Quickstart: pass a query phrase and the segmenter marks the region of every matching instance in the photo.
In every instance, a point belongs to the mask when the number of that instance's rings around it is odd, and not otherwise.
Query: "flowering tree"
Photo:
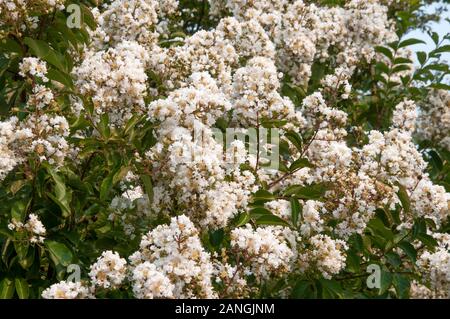
[[[449,37],[428,32],[436,48],[414,54],[410,47],[424,41],[404,36],[413,28],[427,28],[427,22],[440,16],[426,14],[421,8],[430,1],[403,0],[208,0],[116,0],[110,1],[0,0],[0,298],[345,298],[450,298],[450,268],[450,119],[449,66],[440,56],[450,50]],[[78,276],[69,276],[74,268],[81,270]]]

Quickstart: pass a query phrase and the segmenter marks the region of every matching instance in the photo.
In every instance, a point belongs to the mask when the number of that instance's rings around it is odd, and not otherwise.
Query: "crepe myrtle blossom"
[[[93,21],[80,32],[81,44],[52,41],[50,47],[57,56],[38,54],[24,38],[54,36],[44,31],[47,19],[59,24],[65,0],[0,1],[0,34],[9,40],[17,37],[26,49],[8,53],[6,89],[24,86],[13,106],[0,118],[0,170],[1,194],[28,203],[21,220],[9,206],[6,234],[16,241],[43,252],[48,240],[60,240],[59,230],[68,228],[93,247],[89,256],[80,257],[87,270],[83,283],[56,282],[41,293],[44,298],[90,298],[123,293],[135,298],[243,298],[259,296],[280,297],[296,296],[298,282],[340,282],[348,277],[353,262],[363,266],[374,257],[383,263],[388,251],[400,257],[400,268],[416,275],[410,289],[411,296],[419,298],[448,298],[448,227],[450,194],[444,168],[448,161],[450,117],[449,93],[435,84],[410,90],[416,83],[412,66],[391,76],[378,76],[377,61],[394,70],[394,61],[406,61],[412,56],[408,48],[397,49],[391,62],[379,50],[399,40],[394,14],[406,5],[397,0],[350,0],[340,5],[324,5],[321,1],[283,0],[209,0],[199,21],[189,3],[173,0],[124,0],[102,1],[91,9]],[[393,232],[399,248],[379,243],[386,238],[375,233],[380,231]],[[82,249],[64,232],[64,240],[73,252]],[[372,120],[373,107],[382,109],[386,118]],[[434,151],[444,159],[435,163],[429,160]],[[380,92],[400,95],[382,98]],[[58,58],[70,60],[61,67]],[[394,288],[385,293],[398,296]],[[364,251],[355,252],[357,246],[364,246]],[[429,240],[424,246],[420,238]]]
[[[99,287],[104,288],[111,288],[118,287],[122,283],[126,276],[126,265],[127,263],[125,259],[121,258],[117,252],[108,251],[104,251],[101,256],[97,260],[97,262],[91,265],[89,275],[91,279],[92,284]]]
[[[84,299],[89,298],[90,294],[88,287],[86,287],[80,282],[70,282],[62,281],[52,285],[46,289],[42,293],[42,298],[47,299]]]
[[[17,232],[21,233],[25,233],[28,238],[29,242],[33,244],[38,243],[43,243],[45,239],[46,229],[42,223],[39,219],[37,215],[33,214],[29,214],[27,222],[23,223],[14,219],[8,224],[8,229]]]

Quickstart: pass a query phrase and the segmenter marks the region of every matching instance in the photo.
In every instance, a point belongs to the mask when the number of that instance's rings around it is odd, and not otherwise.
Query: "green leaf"
[[[256,191],[253,196],[253,201],[263,201],[263,202],[275,200],[276,198],[273,194],[266,190],[261,189],[261,190]]]
[[[392,72],[393,74],[398,73],[403,71],[407,71],[411,70],[411,66],[409,65],[402,64],[400,65],[396,65],[392,70]]]
[[[141,119],[141,117],[136,115],[134,115],[127,123],[124,129],[124,134],[126,135],[130,133],[130,131],[134,129],[136,125]]]
[[[269,210],[263,207],[256,207],[254,208],[253,208],[249,211],[252,216],[255,215],[272,215],[272,212]]]
[[[394,59],[393,63],[396,64],[412,64],[412,61],[410,59],[402,57],[398,57]]]
[[[67,88],[72,89],[74,88],[73,81],[72,83],[72,78],[68,75],[67,74],[56,69],[50,68],[52,69],[48,70],[47,77],[51,80],[53,80],[58,82],[66,86]]]
[[[385,47],[381,46],[376,46],[375,49],[375,51],[381,53],[387,57],[392,61],[393,59],[393,54],[390,48]]]
[[[248,222],[251,218],[250,214],[245,212],[245,213],[240,214],[238,219],[236,223],[236,227],[240,227],[248,223]]]
[[[25,202],[18,200],[16,200],[13,204],[11,208],[11,217],[17,221],[23,222],[25,219],[26,215],[26,211],[27,205]]]
[[[11,299],[13,296],[14,295],[15,287],[14,281],[11,280],[7,278],[4,278],[0,283],[0,299]]]
[[[297,227],[299,216],[301,214],[302,208],[301,204],[299,203],[298,199],[294,198],[292,198],[290,199],[291,209],[291,219],[294,226]]]
[[[11,193],[14,195],[27,184],[27,180],[17,180],[13,182],[12,181],[10,188]]]
[[[288,123],[288,121],[287,120],[273,119],[265,119],[261,121],[261,126],[265,128],[278,128],[282,127]]]
[[[382,221],[378,218],[373,218],[375,219],[370,220],[367,226],[372,232],[380,237],[386,241],[392,240],[393,238],[393,234],[391,230],[386,227]]]
[[[284,191],[284,195],[288,196],[293,195],[294,195],[298,198],[303,199],[319,199],[323,197],[325,195],[327,188],[324,184],[313,184],[309,186],[305,186],[295,185],[289,187]]]
[[[435,238],[425,233],[420,233],[417,235],[417,239],[418,239],[425,245],[429,248],[431,249],[435,248],[438,244],[438,243]]]
[[[302,150],[302,139],[299,134],[293,131],[287,131],[284,136],[297,148],[297,150],[301,152]]]
[[[387,261],[395,268],[401,265],[401,260],[400,256],[396,253],[391,251],[391,252],[386,253],[385,258],[386,256]]]
[[[320,279],[320,282],[322,290],[322,297],[325,298],[334,298],[332,299],[339,298],[343,298],[343,290],[341,286],[338,282],[334,280]]]
[[[117,171],[113,176],[113,185],[115,185],[123,179],[131,169],[132,168],[128,166],[124,166],[117,170]]]
[[[14,247],[17,254],[20,260],[25,259],[28,253],[29,245],[29,243],[27,242],[18,241],[14,241]]]
[[[62,212],[64,217],[67,217],[71,215],[70,203],[72,199],[72,193],[68,190],[66,188],[65,182],[62,176],[59,175],[55,170],[48,165],[46,167],[48,172],[54,181],[55,182],[55,186],[54,190],[55,194],[48,193],[48,195],[60,208]]]
[[[15,288],[18,295],[20,299],[27,299],[29,295],[29,286],[27,281],[23,278],[16,278],[15,281]]]
[[[420,51],[416,52],[417,58],[420,64],[422,65],[426,62],[427,56],[426,52]]]
[[[426,223],[424,219],[422,218],[418,218],[420,219],[416,219],[412,229],[412,237],[414,238],[418,238],[418,235],[421,234],[426,234]]]
[[[388,74],[390,71],[389,67],[384,63],[380,61],[378,63],[377,61],[376,68],[383,73]]]
[[[431,84],[430,87],[435,89],[450,90],[450,85],[443,83],[433,83],[435,84]]]
[[[56,67],[61,71],[67,74],[68,70],[62,61],[64,60],[63,56],[52,48],[45,42],[41,40],[32,39],[27,37],[23,42],[29,46],[33,54]]]
[[[450,45],[446,45],[442,46],[436,49],[431,52],[430,51],[430,55],[434,55],[439,53],[450,52]]]
[[[435,168],[439,170],[440,172],[443,168],[443,162],[441,158],[437,152],[433,150],[431,150],[427,153],[429,154],[431,158],[431,162]]]
[[[299,280],[295,285],[292,291],[292,298],[302,299],[307,298],[315,298],[315,294],[312,283],[309,281],[303,280]]]
[[[97,25],[96,21],[93,15],[91,10],[86,6],[83,4],[82,3],[81,7],[83,15],[83,20],[88,26],[91,30],[95,30]]]
[[[411,260],[414,264],[416,262],[417,258],[417,252],[413,245],[406,241],[403,241],[398,244],[398,245],[403,251]]]
[[[298,159],[291,164],[288,170],[292,172],[305,167],[313,167],[307,158],[300,158],[302,159]]]
[[[404,40],[399,43],[398,48],[400,48],[413,45],[420,44],[426,44],[426,42],[422,40],[414,38],[412,38]]]
[[[27,255],[26,254],[25,258],[19,259],[19,263],[23,269],[27,270],[33,265],[35,258],[35,249],[32,247],[31,246],[28,250]]]
[[[141,175],[141,179],[144,185],[144,188],[148,197],[150,202],[153,200],[153,189],[151,177],[147,175]]]
[[[430,64],[424,67],[423,69],[426,70],[430,70],[444,72],[448,72],[449,68],[450,67],[446,64],[442,63],[433,63],[435,64]]]
[[[104,178],[100,186],[100,200],[105,201],[107,198],[113,186],[113,180],[114,174],[110,173],[106,178]]]
[[[111,135],[111,131],[109,123],[109,115],[107,114],[102,114],[101,117],[100,121],[98,125],[98,130],[101,135],[106,139],[109,139]]]
[[[360,270],[360,267],[361,259],[358,254],[354,249],[351,249],[347,251],[347,253],[346,264],[349,271],[356,273]]]
[[[219,230],[211,231],[209,233],[209,240],[212,246],[217,247],[221,244],[224,238],[224,230],[222,229],[217,229]]]
[[[256,224],[259,225],[277,225],[289,227],[289,225],[286,221],[275,215],[271,214],[264,214],[266,215],[262,215],[256,219]]]
[[[438,33],[434,32],[432,32],[431,37],[433,41],[436,44],[434,45],[438,45],[439,43],[439,37]]]
[[[72,253],[67,247],[65,244],[58,242],[49,240],[45,240],[45,245],[47,248],[51,258],[55,265],[61,265],[65,267],[66,267],[71,264],[73,258],[73,254]]]
[[[383,269],[381,270],[380,285],[379,295],[383,295],[390,287],[392,283],[393,277],[391,273],[390,272]]]
[[[406,275],[400,274],[394,274],[393,279],[393,284],[397,293],[397,296],[402,299],[405,299],[409,297],[410,284],[410,280],[409,279]]]
[[[399,192],[398,190],[397,195],[399,197],[400,201],[405,212],[408,213],[410,212],[410,199],[405,187],[402,185],[398,183],[396,184],[399,188]]]

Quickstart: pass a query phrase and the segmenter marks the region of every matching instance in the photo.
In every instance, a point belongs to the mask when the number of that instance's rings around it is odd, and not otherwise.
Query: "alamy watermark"
[[[373,289],[375,288],[380,289],[381,287],[381,269],[379,265],[377,264],[369,264],[367,268],[366,272],[371,274],[366,278],[366,284],[369,289]]]
[[[71,4],[67,6],[66,11],[71,14],[67,17],[66,23],[67,27],[72,29],[75,28],[79,29],[81,28],[82,20],[82,15],[81,8],[79,5],[75,4]]]

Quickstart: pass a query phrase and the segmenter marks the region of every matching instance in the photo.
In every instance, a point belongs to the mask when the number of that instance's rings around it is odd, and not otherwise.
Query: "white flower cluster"
[[[92,266],[91,264],[89,275],[91,279],[91,283],[95,286],[100,287],[106,289],[119,287],[125,279],[127,274],[127,263],[125,259],[121,258],[117,252],[108,251],[104,251],[102,254]]]
[[[252,1],[230,0],[224,1],[210,0],[213,12],[219,12],[226,8],[233,13],[233,16],[242,21],[253,19],[257,20],[268,33],[277,50],[277,66],[283,71],[290,75],[294,81],[301,85],[306,85],[311,74],[311,69],[314,59],[328,59],[330,50],[338,50],[336,62],[352,68],[363,59],[370,61],[375,55],[374,46],[396,40],[396,35],[387,16],[387,8],[375,0],[367,1],[354,0],[349,2],[343,7],[318,7],[313,4],[308,4],[301,0],[295,1],[276,0],[272,1]]]
[[[41,110],[48,106],[50,106],[53,102],[54,104],[54,95],[51,89],[48,88],[42,85],[35,85],[35,86],[32,91],[34,93],[28,97],[27,106],[30,109],[34,108],[37,109]]]
[[[94,15],[97,21],[97,28],[92,35],[96,47],[101,48],[107,44],[113,46],[119,44],[123,41],[135,41],[146,48],[150,48],[157,42],[161,32],[164,28],[164,18],[170,15],[174,15],[178,6],[178,1],[174,0],[116,0],[105,6],[105,10],[101,13],[96,9],[94,9]]]
[[[405,100],[405,101],[398,104],[395,109],[393,115],[392,124],[393,122],[393,127],[401,129],[407,131],[414,132],[417,118],[417,108],[414,102],[409,100]]]
[[[46,161],[57,166],[61,165],[68,153],[70,152],[69,145],[66,139],[69,135],[69,125],[65,117],[56,115],[52,116],[53,115],[44,114],[37,116],[33,115],[29,116],[26,121],[21,123],[21,129],[30,128],[33,134],[33,135],[30,147],[30,151],[35,153],[38,157],[40,161]]]
[[[28,97],[26,107],[30,114],[24,119],[20,121],[18,117],[12,116],[4,121],[0,121],[0,157],[2,160],[0,164],[0,180],[5,178],[7,174],[19,164],[25,162],[26,158],[31,155],[36,157],[41,162],[45,161],[56,166],[60,166],[68,155],[76,151],[67,141],[70,131],[67,119],[63,116],[59,115],[51,110],[54,103],[54,95],[51,89],[41,84],[34,83],[32,92]],[[23,58],[19,66],[19,74],[24,77],[31,77],[34,82],[37,78],[43,83],[48,82],[46,63],[37,58]]]
[[[321,216],[326,211],[324,208],[324,204],[318,201],[308,200],[303,205],[302,214],[303,222],[300,227],[300,231],[301,235],[305,237],[309,237],[315,233],[319,233],[324,230],[323,223],[324,223]]]
[[[47,71],[47,66],[46,62],[41,60],[39,58],[29,57],[28,57],[23,59],[19,66],[19,75],[25,77],[29,76],[38,78],[42,80],[44,82],[48,82],[48,78],[46,77]]]
[[[403,187],[411,199],[410,211],[401,211],[401,222],[410,225],[416,216],[430,218],[439,226],[449,215],[449,195],[443,187],[432,183],[426,172],[427,165],[413,141],[413,133],[418,126],[418,135],[448,148],[448,92],[436,91],[429,97],[429,108],[419,114],[413,101],[403,100],[394,110],[391,127],[385,131],[369,131],[365,145],[351,147],[347,138],[350,131],[348,114],[335,103],[353,98],[352,76],[358,65],[376,58],[374,47],[397,39],[387,15],[387,7],[379,1],[350,0],[344,7],[313,5],[309,1],[265,0],[209,0],[215,12],[229,11],[234,16],[221,19],[215,28],[198,31],[168,47],[162,45],[168,33],[168,17],[176,14],[177,0],[114,0],[105,5],[102,11],[93,11],[99,26],[92,33],[94,40],[86,49],[79,65],[73,69],[77,91],[93,101],[94,123],[107,114],[112,127],[121,127],[134,115],[145,115],[155,126],[156,144],[146,151],[143,161],[151,173],[154,197],[148,199],[132,175],[125,178],[129,183],[111,202],[109,219],[121,223],[127,235],[134,238],[136,220],[151,215],[171,217],[170,224],[158,226],[143,236],[139,250],[130,257],[131,266],[116,253],[107,250],[91,268],[90,277],[94,285],[105,289],[117,288],[128,279],[137,298],[210,298],[219,296],[211,281],[224,286],[225,296],[250,296],[254,291],[249,278],[256,277],[256,281],[294,272],[306,273],[330,279],[345,268],[347,238],[356,233],[362,234],[377,208],[393,209],[401,203],[397,193]],[[54,102],[53,92],[41,85],[35,85],[27,105],[36,111],[21,124],[15,117],[0,123],[0,180],[30,153],[52,163],[61,163],[67,153],[68,124],[63,117],[40,114],[41,110]],[[228,120],[243,133],[267,120],[287,123],[281,126],[281,136],[291,130],[305,137],[300,148],[285,137],[292,155],[287,164],[299,159],[308,161],[307,167],[287,173],[279,171],[268,173],[262,168],[258,157],[248,153],[243,142],[233,141],[234,161],[230,164],[224,156],[224,146],[216,139],[214,127],[218,120]],[[250,195],[259,189],[259,184],[275,193],[289,186],[326,186],[327,190],[320,200],[300,200],[299,222],[290,229],[278,226],[229,228],[234,217],[249,210]],[[281,94],[283,79],[294,83],[301,92],[310,80],[312,65],[317,61],[329,64],[332,71],[320,80],[321,87],[303,99],[300,107],[296,109],[293,101]],[[443,285],[443,273],[448,271],[448,248],[441,247],[435,252],[424,252],[417,263],[431,275],[430,279],[439,291]],[[202,245],[200,232],[221,229],[231,233],[231,245],[211,257]],[[31,76],[46,82],[46,64],[39,60],[27,57],[20,66],[21,76]],[[288,223],[292,222],[290,197],[265,202],[264,207]],[[46,296],[88,296],[81,287],[61,284],[47,291]],[[79,100],[73,102],[74,113],[80,114],[84,107]],[[239,169],[244,164],[251,167],[248,171]]]
[[[234,116],[239,123],[250,125],[257,125],[262,119],[266,118],[276,120],[291,120],[293,124],[298,124],[302,119],[300,113],[296,113],[294,106],[290,99],[282,96],[278,93],[280,88],[280,73],[278,73],[273,61],[267,58],[261,57],[255,57],[247,62],[246,66],[238,69],[234,75],[233,82]]]
[[[271,211],[274,215],[278,216],[286,220],[289,220],[291,216],[291,206],[290,201],[282,199],[278,199],[280,200],[275,200],[267,202],[264,204],[265,208],[266,208]]]
[[[324,278],[331,279],[333,275],[338,274],[345,266],[346,256],[345,252],[348,248],[346,243],[341,240],[335,240],[326,235],[319,234],[308,239],[308,247],[299,256],[298,263],[300,268],[303,272],[310,271],[319,271]]]
[[[334,71],[334,73],[326,75],[321,81],[321,83],[323,86],[323,90],[328,93],[334,97],[340,96],[341,100],[347,100],[349,97],[352,89],[352,85],[348,82],[352,74],[352,70],[346,67],[337,67]]]
[[[0,180],[3,180],[7,175],[7,174],[15,168],[15,166],[24,161],[23,157],[15,151],[15,147],[14,146],[18,140],[31,137],[32,133],[28,130],[24,130],[18,131],[17,128],[18,119],[16,117],[12,117],[7,120],[3,122],[0,121]]]
[[[37,215],[33,214],[30,214],[26,223],[23,223],[14,219],[8,224],[8,228],[13,231],[21,233],[25,233],[28,240],[32,243],[43,243],[45,239],[46,231],[45,227],[39,219]]]
[[[186,85],[186,81],[193,73],[200,72],[209,72],[212,77],[216,80],[219,87],[226,93],[230,90],[232,79],[232,66],[237,66],[239,57],[234,46],[230,40],[225,39],[223,33],[215,29],[210,31],[201,30],[185,39],[184,45],[167,48],[156,47],[149,53],[152,57],[150,64],[150,69],[154,71],[162,80],[164,85],[167,89],[172,89],[182,87]]]
[[[198,236],[198,231],[188,217],[182,215],[171,219],[170,225],[160,225],[143,237],[140,246],[140,250],[133,254],[130,258],[133,267],[132,272],[135,280],[133,287],[135,294],[145,297],[161,297],[188,298],[212,298],[216,297],[211,281],[213,267],[209,253],[205,252]],[[165,283],[165,287],[160,286]]]
[[[69,126],[65,117],[54,115],[43,114],[38,116],[33,114],[20,123],[17,117],[12,117],[4,122],[0,122],[0,156],[3,160],[0,166],[0,179],[6,178],[7,173],[14,169],[17,165],[24,162],[28,155],[35,155],[39,161],[46,161],[57,166],[61,165],[70,151],[70,147],[65,138],[69,135]]]
[[[0,0],[0,26],[12,26],[16,25],[22,31],[27,28],[31,29],[35,29],[37,28],[40,15],[47,14],[55,10],[63,10],[65,6],[64,7],[65,0]]]
[[[227,222],[241,209],[245,209],[249,196],[255,189],[255,177],[248,172],[240,172],[238,168],[241,162],[233,163],[229,168],[223,157],[223,146],[215,140],[213,132],[210,128],[218,118],[231,108],[231,104],[219,90],[214,80],[206,73],[195,73],[190,78],[191,86],[173,91],[166,99],[153,101],[149,106],[149,119],[161,121],[161,125],[156,132],[159,142],[147,153],[147,157],[155,163],[153,167],[155,184],[152,207],[157,211],[171,210],[174,204],[181,206],[188,215],[202,226],[217,228],[226,226]],[[236,145],[241,152],[245,152],[243,146]],[[227,181],[227,176],[233,180]]]
[[[430,92],[427,101],[421,106],[418,122],[417,135],[422,140],[430,140],[439,146],[449,151],[450,151],[450,92],[445,90],[434,90]]]
[[[148,53],[142,46],[135,42],[124,41],[115,46],[103,51],[87,51],[84,60],[79,66],[74,69],[73,73],[77,80],[75,83],[81,94],[92,97],[92,101],[94,105],[94,121],[98,121],[101,115],[105,114],[109,115],[110,123],[120,126],[135,114],[143,114],[145,107],[144,99],[147,93],[145,67],[149,57]]]
[[[161,272],[157,270],[157,267],[153,264],[147,261],[145,261],[134,268],[132,273],[133,289],[134,296],[139,299],[171,298],[173,298],[173,291],[175,290],[175,286],[170,282],[170,279]]]
[[[250,269],[242,263],[234,266],[228,263],[224,262],[218,262],[217,260],[214,264],[215,270],[214,268],[215,282],[224,286],[225,290],[225,295],[229,297],[240,298],[244,298],[248,297],[252,290],[252,287],[248,283],[246,277],[247,275],[251,275]]]
[[[450,193],[447,193],[443,186],[433,184],[431,181],[425,178],[419,181],[416,187],[410,192],[411,207],[415,216],[421,216],[432,219],[439,226],[443,220],[444,222],[450,215],[449,209],[450,197]]]
[[[83,299],[90,298],[91,296],[89,289],[80,282],[70,282],[62,281],[52,285],[46,289],[42,293],[42,297],[45,299]]]
[[[220,32],[225,39],[231,41],[231,42],[240,58],[250,58],[259,56],[274,59],[275,57],[275,47],[269,36],[257,20],[253,19],[246,21],[240,21],[233,17],[228,17],[222,19],[216,28],[217,32]]]
[[[259,227],[254,230],[248,224],[246,227],[233,229],[231,233],[231,246],[236,248],[239,254],[242,254],[244,261],[250,265],[250,273],[254,274],[258,279],[267,278],[274,273],[283,273],[290,270],[290,263],[291,259],[294,255],[286,240],[281,227],[267,226],[269,227]]]
[[[423,278],[423,284],[416,282],[414,282],[411,288],[411,294],[413,298],[443,298],[447,299],[450,298],[450,234],[442,234],[436,233],[432,235],[438,240],[439,245],[434,252],[424,251],[418,258],[417,265],[424,275]]]

